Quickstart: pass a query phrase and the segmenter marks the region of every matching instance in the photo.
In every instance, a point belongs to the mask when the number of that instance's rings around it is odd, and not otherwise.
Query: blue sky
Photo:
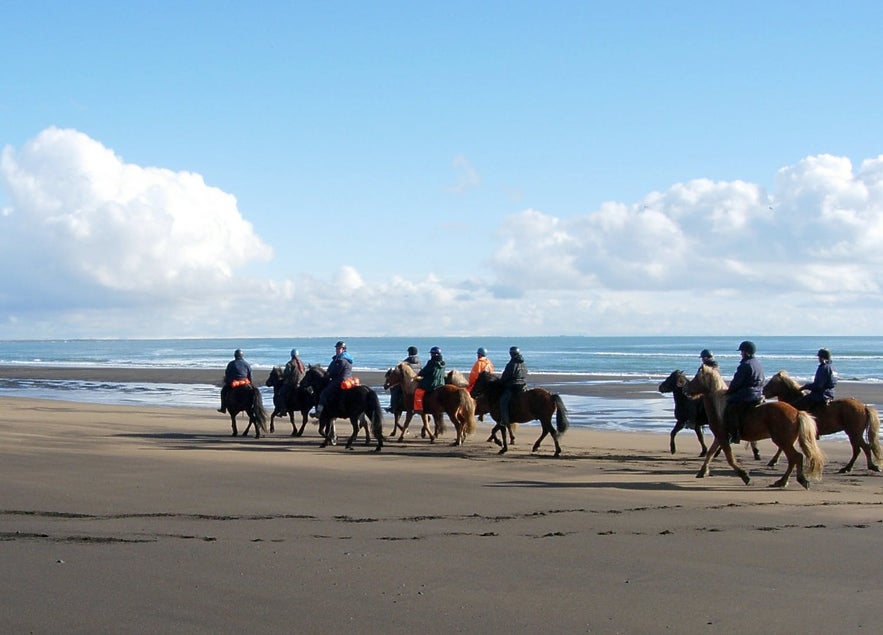
[[[880,334],[883,267],[883,166],[880,4],[871,2],[558,2],[412,3],[36,2],[5,3],[0,12],[5,37],[0,53],[0,232],[7,242],[0,259],[8,274],[0,284],[0,339],[58,337],[628,334]]]

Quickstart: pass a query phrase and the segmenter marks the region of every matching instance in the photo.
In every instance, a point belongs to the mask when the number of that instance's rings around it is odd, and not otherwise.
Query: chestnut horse
[[[296,385],[284,385],[283,380],[283,369],[275,365],[271,370],[264,385],[273,388],[274,411],[271,413],[269,427],[271,433],[275,432],[274,421],[275,417],[288,415],[292,426],[292,436],[302,436],[308,419],[308,413],[315,404],[316,395],[307,389]],[[302,422],[299,430],[295,421],[295,412],[301,412]]]
[[[816,440],[817,432],[815,420],[808,414],[780,401],[763,402],[748,411],[742,416],[741,437],[748,441],[770,438],[785,454],[788,459],[788,466],[784,475],[770,486],[783,488],[787,486],[790,475],[796,467],[798,482],[805,488],[809,487],[808,478],[820,479],[824,463],[824,456]],[[748,473],[740,466],[733,455],[723,417],[727,399],[726,384],[716,369],[703,365],[685,387],[688,394],[703,396],[709,419],[709,425],[715,439],[696,478],[708,476],[708,466],[717,445],[721,446],[729,464],[746,485],[751,481]],[[795,441],[799,442],[803,455],[794,448]]]
[[[853,398],[834,399],[826,405],[820,405],[809,412],[816,418],[818,435],[827,435],[842,431],[847,434],[853,451],[852,457],[846,465],[840,469],[838,473],[849,473],[862,450],[867,458],[867,469],[878,472],[882,454],[879,439],[880,422],[877,410],[867,406]],[[803,394],[800,384],[783,370],[776,373],[763,388],[763,397],[776,399],[793,405]],[[774,466],[781,452],[777,452],[768,465]]]
[[[532,452],[537,452],[543,439],[548,435],[552,437],[555,447],[555,457],[560,456],[561,450],[558,437],[564,434],[569,426],[567,411],[561,397],[542,388],[534,388],[514,393],[510,402],[510,424],[521,423],[539,420],[542,428],[542,433],[532,447]],[[490,414],[497,423],[492,431],[491,438],[496,441],[496,430],[502,430],[502,446],[498,454],[504,454],[508,451],[507,432],[512,439],[512,433],[499,423],[501,418],[500,401],[504,388],[500,379],[491,373],[483,371],[476,380],[472,392],[477,401],[486,398]],[[556,427],[551,426],[553,414],[556,418]]]
[[[455,427],[457,435],[451,445],[458,446],[465,442],[467,435],[475,432],[477,426],[475,418],[475,402],[465,388],[448,383],[425,394],[423,400],[423,410],[420,414],[423,424],[422,433],[429,436],[430,442],[434,442],[437,436],[444,433],[444,413],[448,415]],[[401,386],[407,413],[404,423],[400,426],[401,432],[398,440],[403,441],[405,433],[414,414],[414,396],[417,386],[417,373],[405,362],[401,362],[396,366],[387,370],[384,387],[388,388],[397,385]],[[432,415],[435,425],[435,431],[430,431],[428,423],[428,415]]]
[[[694,429],[701,448],[700,457],[706,456],[708,450],[704,440],[704,426],[709,422],[704,407],[704,401],[700,398],[691,398],[683,391],[688,379],[681,370],[674,370],[658,387],[658,391],[663,394],[671,392],[674,402],[674,413],[676,422],[670,433],[670,451],[672,455],[676,453],[675,436],[681,430],[687,428]],[[756,460],[760,460],[760,454],[755,441],[749,442]]]
[[[377,445],[373,452],[380,452],[383,446],[382,423],[383,425],[382,409],[378,396],[375,391],[366,386],[358,386],[339,391],[338,398],[325,407],[319,417],[319,429],[325,439],[320,447],[336,444],[336,436],[334,418],[349,418],[353,431],[346,444],[346,449],[351,449],[361,427],[365,428],[366,445],[370,444],[371,435],[375,438]],[[325,369],[317,365],[309,365],[300,383],[300,387],[310,389],[317,396],[328,383]],[[367,422],[370,421],[370,433]]]

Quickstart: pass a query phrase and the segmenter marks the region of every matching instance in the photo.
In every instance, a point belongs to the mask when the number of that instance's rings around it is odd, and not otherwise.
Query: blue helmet
[[[438,346],[433,346],[430,350],[430,355],[434,357],[436,356],[440,356],[442,355],[442,351],[441,350]]]
[[[481,357],[485,357],[487,354],[486,349],[483,347],[479,347],[477,350],[477,356]]]
[[[294,348],[292,348],[290,353],[292,358],[297,357],[299,354],[298,349]]]

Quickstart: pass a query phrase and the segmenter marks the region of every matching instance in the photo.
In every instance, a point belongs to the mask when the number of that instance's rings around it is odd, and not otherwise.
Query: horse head
[[[694,378],[684,384],[683,389],[687,395],[702,395],[714,393],[726,389],[726,385],[717,369],[704,364],[698,369]]]
[[[397,365],[396,367],[390,368],[386,371],[384,385],[384,389],[387,390],[393,386],[401,384],[402,375],[401,374],[401,370]]]
[[[464,376],[460,371],[456,370],[452,370],[447,373],[445,379],[445,383],[453,385],[460,387],[468,387],[468,382]]]
[[[787,400],[796,398],[802,396],[801,385],[784,370],[780,370],[771,378],[763,388],[762,393],[765,398],[775,397],[780,400]]]
[[[675,388],[683,388],[687,381],[685,374],[680,370],[674,370],[664,381],[659,384],[658,391],[662,393],[672,393]]]
[[[277,366],[273,366],[271,370],[265,383],[265,386],[272,387],[276,387],[282,383],[283,377],[283,372],[281,367]]]
[[[471,393],[474,398],[476,398],[481,395],[498,382],[499,382],[499,378],[487,371],[482,371],[478,376],[473,386]]]

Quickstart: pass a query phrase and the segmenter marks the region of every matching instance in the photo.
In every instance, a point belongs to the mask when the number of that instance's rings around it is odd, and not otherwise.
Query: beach
[[[873,632],[882,613],[877,551],[883,537],[883,476],[868,471],[861,456],[851,474],[836,473],[851,455],[846,439],[821,438],[828,460],[822,480],[805,490],[793,479],[786,490],[768,487],[784,470],[765,466],[775,446],[761,441],[762,462],[741,446],[735,452],[753,478],[747,487],[719,457],[707,479],[694,478],[700,464],[696,442],[684,437],[675,456],[668,452],[668,435],[571,428],[562,438],[563,456],[554,459],[548,438],[537,454],[529,453],[540,428],[519,426],[516,445],[503,457],[487,442],[487,422],[460,447],[451,447],[452,431],[432,445],[418,436],[387,444],[379,455],[364,446],[320,448],[315,425],[308,423],[304,437],[290,437],[287,423],[261,439],[230,437],[230,418],[207,408],[135,407],[0,397],[3,501],[0,556],[4,568],[0,620],[4,632],[59,633],[241,633],[419,632],[696,633]],[[35,374],[112,381],[146,381],[147,373],[160,372],[165,383],[218,382],[217,371],[31,368]],[[594,389],[616,398],[643,398],[656,382],[586,386],[561,375],[530,379],[568,395]],[[861,396],[866,403],[882,403],[879,386],[838,386],[838,396]],[[363,383],[382,384],[382,378],[362,375]],[[23,369],[0,368],[20,378]]]

